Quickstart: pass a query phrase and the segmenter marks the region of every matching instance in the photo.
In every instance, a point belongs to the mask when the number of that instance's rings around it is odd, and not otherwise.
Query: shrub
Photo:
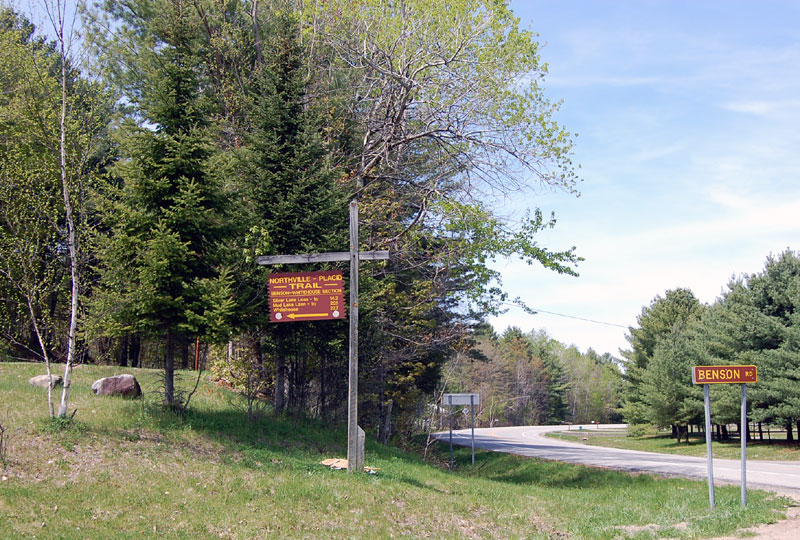
[[[628,437],[640,438],[654,435],[658,434],[658,430],[656,426],[649,424],[632,424],[628,426],[627,433]]]

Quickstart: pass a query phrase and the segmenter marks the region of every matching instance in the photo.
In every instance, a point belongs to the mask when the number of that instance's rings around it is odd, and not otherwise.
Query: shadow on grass
[[[450,494],[446,491],[438,488],[421,482],[414,478],[405,475],[395,477],[394,479],[402,483],[421,489],[431,491],[442,494]]]
[[[627,474],[623,472],[544,460],[536,458],[476,450],[475,466],[471,466],[471,454],[469,449],[458,448],[454,451],[455,459],[455,472],[467,476],[520,485],[529,485],[568,490],[600,488],[604,489],[611,488],[625,489],[651,484],[657,481],[654,477],[644,474]],[[442,443],[436,451],[440,453],[450,452],[447,445]]]
[[[275,451],[291,451],[300,450],[306,453],[330,453],[343,452],[346,447],[344,436],[344,429],[335,430],[317,420],[264,413],[255,419],[249,420],[244,413],[234,410],[206,410],[190,408],[181,420],[184,425],[221,443],[236,448],[264,449]],[[164,410],[163,414],[172,414]],[[165,423],[170,424],[169,417]]]
[[[346,454],[346,431],[344,423],[333,423],[307,417],[274,414],[268,404],[264,404],[256,419],[248,419],[245,399],[228,388],[216,385],[204,375],[187,411],[179,413],[163,406],[162,381],[161,374],[154,370],[132,370],[139,379],[144,392],[144,398],[135,400],[125,400],[121,398],[97,398],[95,407],[112,411],[109,421],[90,422],[85,435],[108,437],[134,443],[140,440],[154,441],[159,444],[178,447],[191,441],[194,434],[224,447],[222,458],[243,467],[270,464],[283,467],[316,468],[319,461],[328,458],[344,458]],[[406,454],[396,448],[386,447],[367,437],[366,450],[371,459],[398,459],[409,463],[421,460],[418,456]],[[183,374],[178,380],[181,387],[191,388],[194,383],[193,374]],[[94,402],[95,398],[85,390],[86,397]]]

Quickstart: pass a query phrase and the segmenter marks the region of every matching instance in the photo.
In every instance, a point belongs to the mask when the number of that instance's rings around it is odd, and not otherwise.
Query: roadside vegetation
[[[476,425],[480,427],[503,425],[541,425],[568,422],[596,422],[605,423],[619,421],[620,416],[616,411],[623,382],[618,360],[609,354],[600,355],[590,349],[583,353],[573,346],[566,345],[550,337],[543,331],[524,332],[517,327],[509,327],[499,335],[487,324],[477,327],[475,334],[475,346],[469,354],[458,354],[447,362],[443,370],[448,392],[480,393],[480,402],[475,411]],[[457,426],[465,427],[466,418],[462,416]]]
[[[710,305],[702,304],[689,289],[675,289],[655,298],[649,306],[645,306],[628,335],[630,350],[624,352],[624,384],[621,410],[626,422],[634,427],[652,425],[670,429],[673,436],[691,443],[690,431],[702,432],[704,421],[703,387],[692,383],[692,367],[698,365],[757,365],[758,381],[747,386],[748,426],[740,426],[741,389],[739,384],[710,384],[711,421],[718,440],[729,439],[728,425],[749,429],[751,438],[763,442],[768,439],[764,432],[768,426],[781,426],[786,441],[800,443],[800,279],[800,256],[789,248],[780,254],[768,256],[762,272],[731,278],[721,296]]]
[[[543,92],[547,66],[540,56],[536,33],[523,28],[506,1],[466,0],[444,4],[425,0],[228,1],[112,0],[86,4],[75,21],[65,1],[41,0],[54,24],[38,27],[13,2],[0,6],[0,269],[0,353],[19,360],[163,368],[163,406],[178,410],[185,406],[175,388],[174,372],[221,350],[240,377],[230,381],[271,396],[275,411],[339,421],[346,417],[348,337],[346,320],[272,324],[266,284],[271,272],[326,270],[348,272],[339,262],[261,267],[258,256],[337,252],[349,250],[348,206],[358,202],[360,236],[353,245],[363,251],[390,250],[391,260],[364,261],[359,280],[359,353],[362,427],[384,441],[413,433],[418,411],[441,385],[443,363],[472,347],[474,329],[509,300],[490,261],[511,256],[542,270],[575,275],[580,258],[573,247],[545,247],[540,233],[555,226],[555,217],[534,207],[513,212],[503,202],[548,188],[576,195],[578,165],[571,162],[574,136],[555,121],[559,105]],[[69,392],[60,401],[50,399],[51,416],[67,416]]]
[[[597,446],[692,456],[706,456],[705,434],[699,433],[690,434],[689,442],[678,442],[669,431],[661,431],[637,437],[629,436],[626,429],[596,429],[589,427],[579,431],[576,427],[568,431],[549,433],[550,437]],[[747,458],[755,460],[782,461],[800,461],[800,445],[786,441],[785,431],[770,431],[768,441],[752,440],[747,443]],[[741,455],[740,439],[729,438],[724,440],[713,440],[714,458],[739,459]]]
[[[736,529],[779,519],[788,501],[752,490],[748,507],[742,509],[736,487],[719,488],[717,509],[709,511],[705,483],[634,475],[478,451],[474,468],[470,463],[470,449],[457,449],[455,471],[446,471],[447,446],[430,447],[427,458],[367,440],[366,465],[379,468],[376,474],[351,475],[322,466],[320,460],[345,454],[344,430],[313,420],[303,420],[263,413],[248,421],[246,398],[208,381],[205,372],[191,407],[183,417],[160,407],[163,376],[158,370],[126,369],[139,379],[146,396],[141,400],[95,397],[88,388],[96,378],[121,372],[119,367],[80,366],[75,368],[72,404],[78,409],[73,421],[47,418],[45,390],[28,385],[28,378],[42,371],[41,365],[26,363],[0,363],[0,389],[8,446],[8,457],[0,472],[0,538],[30,537],[70,539],[115,538],[309,538],[425,538],[703,538],[733,533]],[[195,372],[177,371],[177,390],[191,388]]]

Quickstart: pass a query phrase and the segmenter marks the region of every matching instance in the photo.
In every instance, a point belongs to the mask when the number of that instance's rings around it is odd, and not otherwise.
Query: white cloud
[[[731,276],[762,271],[767,255],[800,246],[800,132],[796,128],[800,112],[800,30],[791,22],[799,11],[793,3],[770,4],[770,10],[745,2],[676,3],[656,0],[644,3],[586,3],[514,2],[545,16],[537,29],[549,44],[543,52],[553,75],[547,78],[548,95],[566,99],[558,118],[569,130],[579,132],[575,159],[583,164],[584,196],[577,200],[564,196],[537,197],[531,204],[555,209],[559,220],[556,229],[541,235],[541,244],[555,250],[575,244],[586,261],[579,266],[580,278],[575,279],[520,264],[499,264],[510,296],[521,296],[530,306],[557,313],[623,325],[633,325],[642,308],[670,288],[689,287],[705,303],[718,298]],[[626,346],[624,329],[542,313],[531,317],[517,309],[492,321],[501,329],[510,323],[525,329],[544,328],[560,341],[615,354]]]
[[[792,117],[797,117],[800,113],[800,100],[794,99],[772,100],[753,99],[749,100],[739,100],[726,103],[722,105],[723,108],[730,111],[786,120],[788,115]]]

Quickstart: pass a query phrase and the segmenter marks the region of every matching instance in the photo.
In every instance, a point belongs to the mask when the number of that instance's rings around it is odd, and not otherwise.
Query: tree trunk
[[[791,422],[788,422],[786,425],[787,436],[786,440],[788,441],[792,441],[794,440],[793,435],[793,428]]]
[[[760,441],[764,441],[763,434],[762,422],[758,422],[758,429],[759,437]]]
[[[383,436],[381,441],[384,445],[388,445],[392,432],[392,415],[393,401],[391,398],[386,404],[384,414],[384,418],[382,423],[383,427]]]
[[[307,402],[307,393],[308,387],[307,382],[308,350],[303,350],[302,359],[297,379],[298,383],[299,403],[298,407],[300,413],[305,413]]]
[[[319,401],[319,415],[323,422],[327,421],[326,390],[326,379],[325,374],[327,359],[327,355],[323,353],[320,357],[320,372],[319,376],[320,380]]]
[[[67,415],[72,370],[75,357],[77,334],[78,303],[79,287],[78,252],[76,234],[76,228],[72,208],[69,181],[66,168],[66,122],[67,100],[67,58],[65,46],[64,27],[64,14],[59,3],[58,21],[56,29],[60,46],[61,70],[61,102],[60,125],[60,166],[67,232],[67,245],[70,261],[71,292],[69,322],[67,353],[63,382],[61,401],[58,416],[63,417]]]
[[[130,342],[129,359],[131,367],[136,368],[140,366],[139,357],[141,349],[141,338],[139,334],[134,334],[130,336]]]
[[[285,358],[280,350],[275,359],[275,384],[274,405],[275,411],[278,415],[284,412],[285,404],[285,389],[286,365]]]
[[[287,382],[287,387],[286,408],[291,415],[294,411],[295,401],[295,387],[296,367],[296,354],[292,354],[288,363],[287,368],[288,369],[286,378]]]
[[[129,341],[130,339],[128,334],[125,334],[122,338],[120,349],[120,354],[118,364],[122,367],[128,367],[129,345]]]
[[[165,405],[172,407],[175,403],[174,382],[174,365],[175,339],[174,330],[168,329],[166,336],[166,346],[164,366],[164,381]]]
[[[35,312],[30,295],[27,298],[27,306],[28,306],[32,324],[41,348],[43,358],[45,365],[49,383],[47,387],[48,389],[48,404],[49,414],[51,418],[54,417],[54,405],[52,399],[52,383],[51,364],[46,345],[37,321]]]
[[[181,352],[181,368],[186,371],[189,367],[189,352],[190,342],[187,335],[181,334],[180,340]]]

